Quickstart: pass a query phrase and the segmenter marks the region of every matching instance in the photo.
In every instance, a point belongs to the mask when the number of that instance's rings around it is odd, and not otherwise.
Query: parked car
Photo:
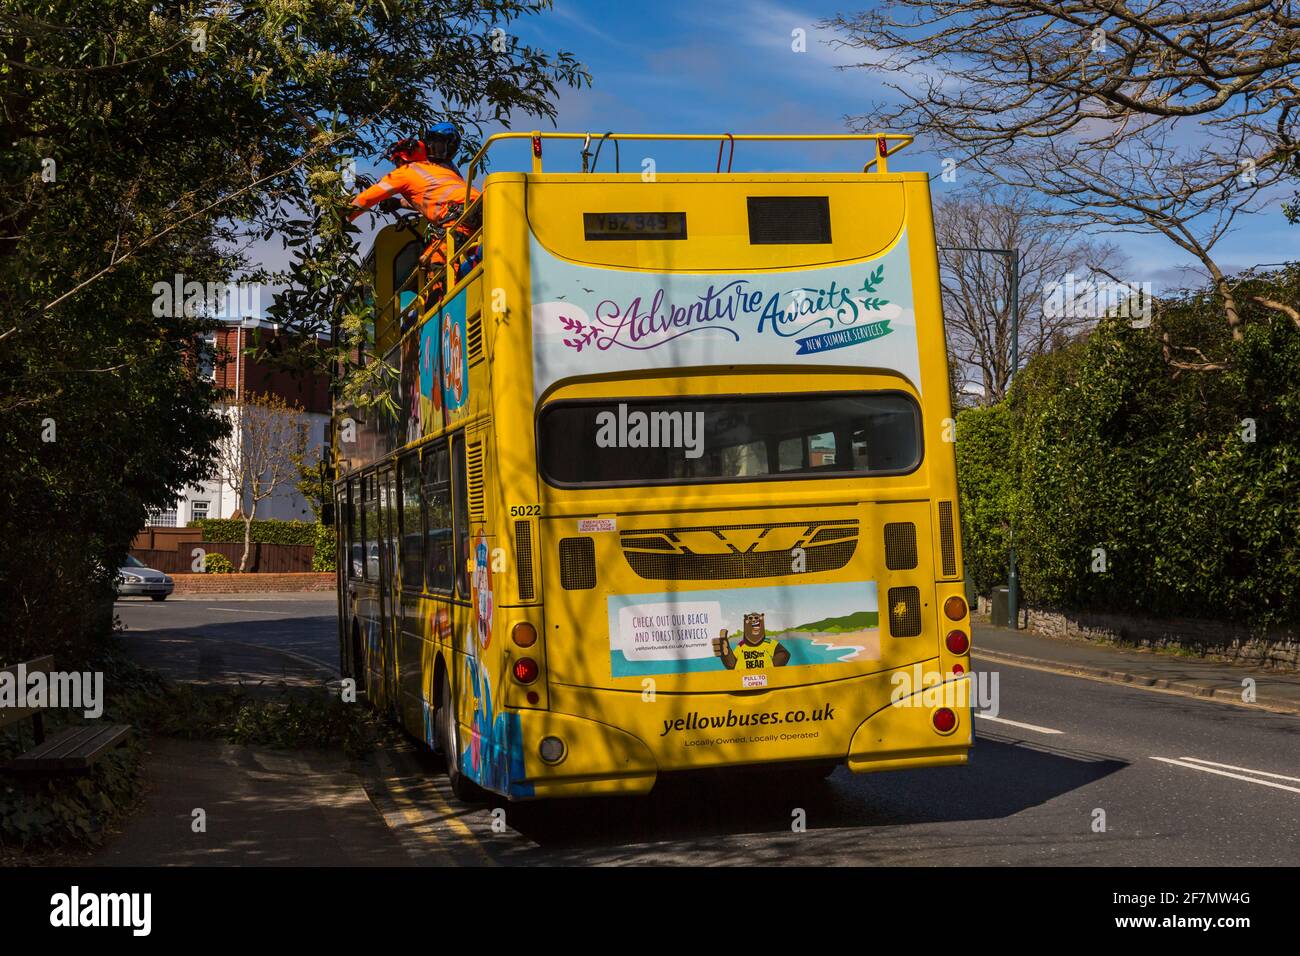
[[[147,596],[156,601],[163,601],[172,593],[174,586],[172,577],[161,572],[147,567],[133,555],[128,555],[125,564],[119,568],[119,575],[117,592],[119,596]]]

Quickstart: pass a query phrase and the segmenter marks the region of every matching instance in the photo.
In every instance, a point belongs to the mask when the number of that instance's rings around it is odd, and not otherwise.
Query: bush
[[[142,747],[136,742],[118,748],[98,761],[85,775],[52,777],[32,786],[22,786],[11,777],[0,778],[0,848],[55,847],[73,841],[96,847],[101,843],[110,825],[122,815],[139,793],[138,768]]]
[[[345,702],[326,686],[284,690],[274,697],[255,696],[240,688],[216,690],[170,683],[140,699],[136,721],[159,735],[184,739],[223,739],[237,743],[263,745],[278,748],[341,748],[351,756],[362,756],[373,744],[376,726],[365,706]]]
[[[229,574],[234,572],[234,566],[231,560],[221,553],[206,553],[204,557],[204,564],[205,572],[211,574]]]
[[[274,544],[315,545],[317,524],[310,522],[255,519],[251,525],[251,541],[255,543]],[[240,543],[244,542],[245,526],[242,519],[202,519],[189,525],[201,529],[205,541],[221,543]]]
[[[961,414],[957,430],[965,551],[971,574],[981,591],[1005,577],[1005,534],[1010,508],[1017,514],[1017,547],[1022,591],[1031,604],[1077,610],[1102,610],[1277,624],[1300,619],[1300,404],[1300,331],[1287,317],[1248,302],[1249,292],[1292,303],[1300,299],[1300,271],[1294,268],[1268,279],[1247,279],[1238,287],[1247,317],[1243,342],[1231,342],[1215,301],[1199,293],[1166,305],[1158,329],[1133,329],[1125,320],[1105,319],[1085,340],[1032,360],[1018,377],[1006,404]],[[1158,332],[1168,332],[1171,341],[1230,361],[1227,371],[1178,370],[1163,357]]]
[[[978,593],[987,594],[992,587],[1006,581],[1012,476],[1009,465],[1012,439],[1010,410],[1004,402],[995,406],[962,410],[957,417],[957,437],[956,450],[959,480],[960,509],[963,526],[963,548],[966,576]]]
[[[313,571],[324,572],[333,572],[337,570],[337,541],[336,528],[317,523],[314,527],[315,533],[315,551],[313,556],[312,567]]]
[[[139,732],[147,723],[139,719],[147,701],[160,698],[166,687],[160,677],[126,658],[117,639],[109,638],[101,652],[84,663],[85,668],[103,673],[107,697],[102,722],[132,724],[136,731],[131,740],[104,756],[85,775],[53,777],[36,782],[20,781],[9,775],[0,776],[0,856],[10,849],[55,849],[67,845],[96,846],[137,800],[142,790],[138,771],[145,746]],[[24,720],[0,730],[0,759],[8,759],[28,749],[33,743],[29,720]],[[65,726],[85,722],[78,712],[49,709],[44,712],[47,735]]]

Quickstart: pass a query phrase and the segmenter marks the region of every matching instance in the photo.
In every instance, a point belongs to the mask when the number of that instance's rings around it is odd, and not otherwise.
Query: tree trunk
[[[244,546],[239,568],[239,573],[246,573],[251,549],[251,526],[255,513],[255,502],[253,506],[244,517],[245,530],[244,533]]]

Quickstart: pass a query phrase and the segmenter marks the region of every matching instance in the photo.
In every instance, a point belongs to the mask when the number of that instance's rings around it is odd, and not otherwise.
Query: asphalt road
[[[498,806],[457,804],[447,790],[438,759],[410,744],[381,753],[366,785],[372,803],[404,847],[408,863],[825,864],[1291,865],[1300,864],[1300,717],[1015,667],[999,666],[999,717],[976,719],[977,744],[971,766],[859,776],[841,768],[825,783],[785,782],[756,776],[666,778],[649,797]],[[212,597],[118,604],[130,641],[173,631],[204,640],[233,640],[286,650],[333,667],[337,664],[332,595],[306,595],[287,600],[234,600]],[[791,830],[797,811],[806,821],[805,833]]]
[[[115,610],[130,635],[171,631],[218,641],[225,640],[252,643],[311,658],[334,676],[339,672],[336,615],[336,598],[333,592],[307,592],[300,595],[289,595],[270,598],[247,598],[225,595],[171,597],[164,602],[155,602],[147,598],[127,598],[116,601]]]

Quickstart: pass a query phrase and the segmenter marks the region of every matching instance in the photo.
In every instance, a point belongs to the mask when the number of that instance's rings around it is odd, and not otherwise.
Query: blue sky
[[[512,29],[529,42],[546,49],[569,49],[587,66],[594,80],[591,89],[562,92],[557,123],[560,130],[710,133],[717,132],[849,132],[845,118],[888,96],[877,75],[866,69],[836,69],[864,60],[864,51],[836,48],[828,42],[835,34],[815,27],[818,20],[871,5],[871,1],[797,4],[743,0],[710,3],[668,0],[652,4],[557,0],[552,11],[518,22]],[[1300,246],[1300,226],[1289,226],[1275,205],[1262,213],[1244,217],[1215,250],[1225,272],[1296,256]],[[860,167],[864,158],[862,146],[776,147],[742,144],[737,148],[736,169],[846,169]],[[1128,272],[1135,280],[1178,285],[1192,259],[1161,236],[1112,236],[1128,260]],[[654,149],[658,170],[713,168],[717,147],[701,145],[685,150]],[[938,174],[937,161],[923,156],[910,162],[904,152],[890,166]],[[648,147],[624,145],[623,170],[636,170]],[[498,167],[523,168],[525,154],[522,148],[501,152]],[[792,52],[792,30],[806,30],[806,53]],[[958,187],[934,178],[934,196]]]
[[[594,82],[590,88],[561,90],[555,127],[521,116],[514,129],[542,128],[578,132],[777,132],[782,133],[849,132],[846,119],[889,95],[877,75],[866,69],[836,69],[862,61],[864,52],[832,46],[833,33],[816,28],[819,19],[869,5],[870,1],[794,5],[762,0],[662,0],[653,4],[557,0],[552,10],[510,24],[509,31],[542,50],[569,50],[588,68]],[[1243,217],[1214,251],[1226,273],[1294,256],[1300,248],[1300,226],[1289,226],[1275,205],[1262,213]],[[740,145],[736,149],[735,170],[842,170],[860,168],[870,151],[861,144]],[[1197,284],[1190,257],[1160,235],[1110,236],[1127,260],[1126,277],[1135,282],[1151,281],[1156,288]],[[713,169],[718,148],[710,143],[676,146],[624,143],[621,148],[622,170],[640,171],[642,158],[653,155],[659,172]],[[891,168],[929,171],[935,198],[957,187],[938,180],[937,159],[903,154],[891,162]],[[526,143],[493,148],[494,169],[526,169],[528,164]],[[578,169],[578,144],[548,147],[546,169]],[[272,262],[284,260],[277,240],[256,250]],[[806,30],[806,53],[792,51],[792,32]],[[606,146],[599,161],[601,170],[612,170],[613,152]],[[382,172],[362,163],[363,173]]]

